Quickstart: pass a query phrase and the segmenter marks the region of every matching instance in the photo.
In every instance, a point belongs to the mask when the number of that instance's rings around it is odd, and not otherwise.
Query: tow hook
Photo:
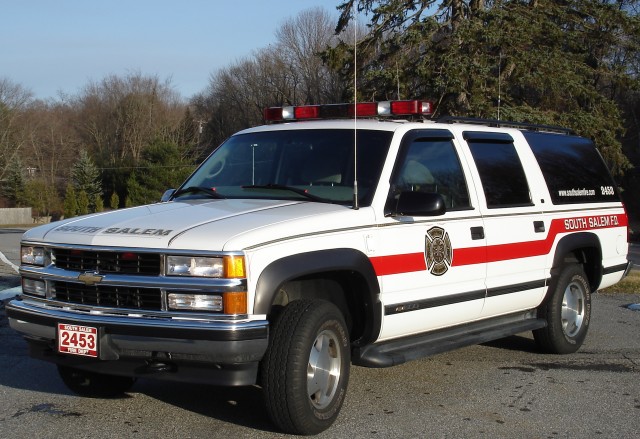
[[[145,373],[177,372],[177,365],[167,360],[171,360],[171,354],[169,353],[164,354],[167,358],[161,358],[155,352],[153,358],[145,360],[146,364],[143,371]]]

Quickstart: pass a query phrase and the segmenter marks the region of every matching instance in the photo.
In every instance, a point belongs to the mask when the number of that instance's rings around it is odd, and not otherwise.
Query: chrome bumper
[[[203,382],[224,385],[239,385],[254,384],[256,377],[258,364],[267,348],[268,340],[268,320],[203,320],[134,316],[118,316],[82,313],[61,309],[55,309],[34,305],[18,298],[5,305],[10,326],[25,337],[29,343],[33,357],[97,372],[136,376],[153,374],[153,378],[162,378],[180,381]],[[99,360],[57,353],[57,323],[64,323],[96,327],[99,335]],[[158,368],[158,363],[166,367]]]

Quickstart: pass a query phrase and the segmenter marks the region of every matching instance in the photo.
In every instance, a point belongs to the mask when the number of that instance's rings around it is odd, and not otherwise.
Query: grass
[[[600,290],[600,292],[605,293],[612,293],[635,294],[640,294],[640,270],[632,270],[627,277],[617,284],[607,288]]]

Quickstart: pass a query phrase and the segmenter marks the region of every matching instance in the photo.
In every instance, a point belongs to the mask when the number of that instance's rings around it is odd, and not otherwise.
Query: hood
[[[346,221],[335,219],[336,215],[342,217],[349,212],[357,212],[346,206],[320,203],[274,200],[225,199],[209,201],[197,200],[156,204],[79,217],[35,228],[26,232],[22,239],[51,244],[69,244],[108,247],[151,248],[164,248],[219,251],[226,250],[237,250],[290,236],[347,226]],[[311,216],[313,220],[300,221]]]

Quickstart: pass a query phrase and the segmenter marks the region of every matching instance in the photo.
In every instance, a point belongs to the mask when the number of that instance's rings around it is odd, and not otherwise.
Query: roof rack
[[[571,129],[557,126],[536,124],[522,122],[518,122],[490,119],[474,118],[451,116],[443,116],[436,121],[440,123],[463,123],[483,125],[493,127],[509,127],[513,128],[544,132],[551,132],[569,135],[575,135],[576,133]]]

